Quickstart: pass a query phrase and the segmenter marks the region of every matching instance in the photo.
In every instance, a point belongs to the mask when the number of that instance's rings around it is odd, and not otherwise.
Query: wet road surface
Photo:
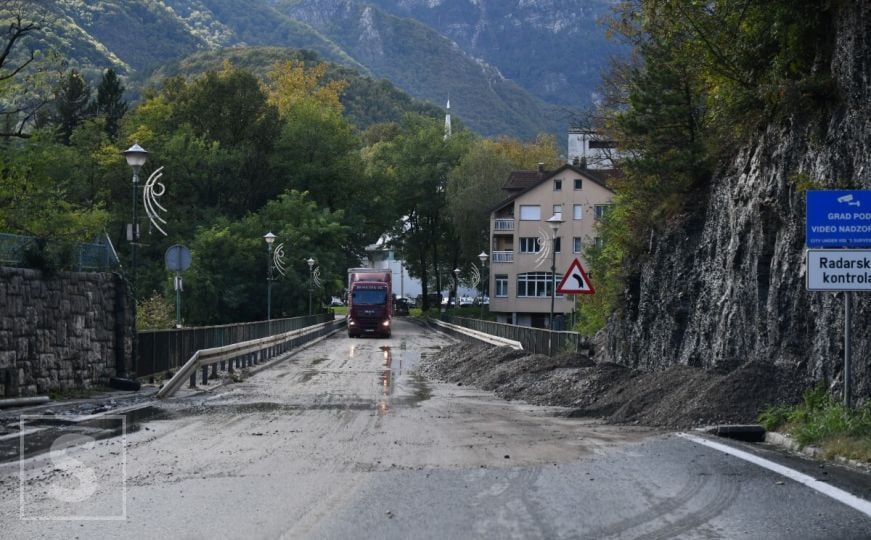
[[[562,410],[507,402],[468,387],[430,382],[414,374],[414,365],[449,342],[400,318],[390,339],[349,339],[341,332],[243,381],[195,395],[165,401],[127,429],[126,448],[121,437],[98,439],[86,445],[0,465],[0,518],[7,538],[115,538],[121,535],[146,538],[670,538],[867,538],[871,525],[869,517],[791,480],[669,433],[561,417]]]

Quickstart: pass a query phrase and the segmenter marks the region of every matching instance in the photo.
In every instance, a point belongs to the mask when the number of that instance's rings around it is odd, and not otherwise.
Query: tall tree
[[[91,98],[91,87],[78,71],[72,69],[58,86],[55,92],[54,103],[54,111],[50,114],[48,122],[54,125],[61,141],[65,144],[69,144],[71,136],[74,130],[87,116]]]
[[[110,138],[114,140],[117,134],[119,123],[128,109],[127,103],[124,99],[125,88],[113,68],[108,68],[103,74],[97,88],[97,95],[93,105],[95,113],[105,119],[105,129]]]
[[[404,258],[410,274],[421,279],[425,308],[429,307],[428,291],[432,280],[437,292],[442,289],[442,277],[450,274],[445,268],[453,268],[457,247],[456,236],[446,215],[446,195],[448,175],[468,149],[472,136],[467,130],[456,133],[445,140],[442,122],[409,113],[402,121],[402,133],[389,141],[379,143],[370,157],[370,167],[389,171],[395,184],[396,215],[405,216],[394,228],[394,243]],[[446,245],[449,253],[445,257]]]

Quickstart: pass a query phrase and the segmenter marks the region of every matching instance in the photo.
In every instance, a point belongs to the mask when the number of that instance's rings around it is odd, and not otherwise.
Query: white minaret
[[[451,128],[450,104],[450,100],[448,98],[447,102],[445,119],[444,136],[444,140],[446,140],[452,135]]]

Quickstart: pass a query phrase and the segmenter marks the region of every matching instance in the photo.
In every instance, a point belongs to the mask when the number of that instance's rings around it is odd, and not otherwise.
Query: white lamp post
[[[458,288],[459,282],[459,275],[461,271],[459,268],[455,268],[452,272],[454,280],[454,288],[453,286],[454,294],[453,293],[454,298],[455,306],[459,306]]]
[[[267,266],[267,319],[269,327],[269,332],[271,335],[271,291],[273,279],[273,266],[272,248],[276,237],[273,233],[269,232],[263,236],[267,246],[268,253]]]
[[[132,305],[133,326],[132,345],[132,357],[131,366],[135,372],[138,361],[138,344],[136,324],[137,316],[136,301],[137,245],[138,241],[137,206],[136,202],[140,168],[147,162],[148,152],[137,144],[135,144],[122,153],[133,172],[132,185],[132,223],[130,231],[131,255],[131,288],[133,300]],[[118,377],[126,375],[126,369],[122,366]]]
[[[316,261],[311,257],[306,260],[309,267],[310,272],[309,289],[309,308],[308,313],[310,317],[312,314],[312,298],[313,276],[313,267]]]
[[[483,319],[484,313],[484,282],[487,275],[486,272],[486,262],[488,258],[488,254],[483,251],[478,256],[482,266],[481,277],[481,319]]]
[[[550,313],[549,326],[549,330],[553,330],[554,309],[555,299],[555,272],[556,242],[559,229],[563,222],[561,214],[555,214],[546,221],[552,230],[553,231],[552,240],[552,261],[551,272],[552,276],[551,299]]]

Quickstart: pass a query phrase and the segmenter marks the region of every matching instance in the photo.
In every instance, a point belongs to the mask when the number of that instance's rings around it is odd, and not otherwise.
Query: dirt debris
[[[613,363],[596,363],[584,354],[564,353],[552,357],[481,344],[457,343],[427,357],[417,369],[431,379],[473,386],[491,391],[508,400],[519,400],[538,405],[564,406],[573,409],[569,416],[602,418],[610,423],[629,423],[683,429],[697,426],[733,423],[756,423],[759,411],[774,403],[795,403],[800,401],[802,392],[811,385],[795,370],[763,361],[749,361],[726,373],[687,366],[673,366],[659,372],[643,372]]]

